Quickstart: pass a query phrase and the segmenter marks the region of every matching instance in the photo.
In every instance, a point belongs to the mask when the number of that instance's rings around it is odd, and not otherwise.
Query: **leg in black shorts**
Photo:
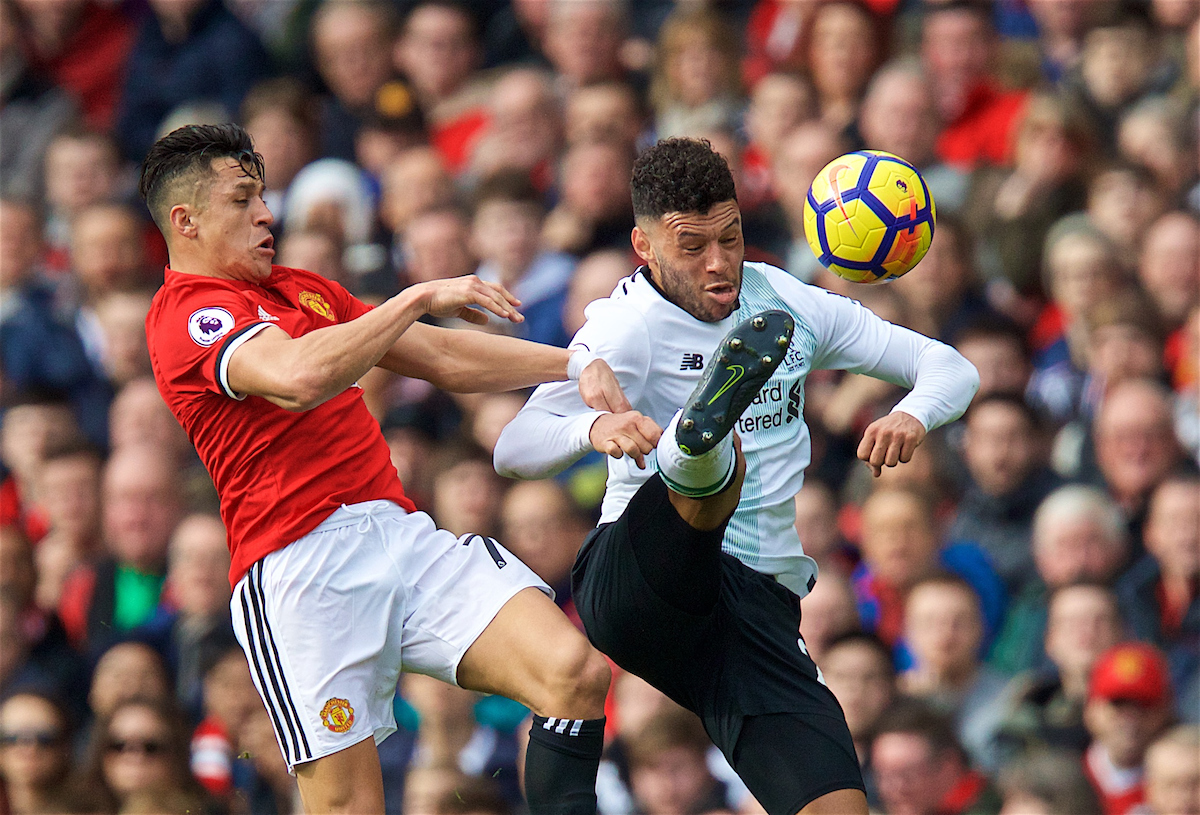
[[[772,578],[758,573],[720,550],[725,526],[709,531],[696,530],[681,519],[660,476],[655,475],[634,495],[621,518],[594,531],[583,546],[573,571],[573,597],[591,642],[624,669],[634,673],[701,717],[710,736],[770,815],[793,815],[812,800],[839,789],[863,789],[862,777],[842,711],[832,693],[817,678],[816,666],[799,645],[799,598]]]

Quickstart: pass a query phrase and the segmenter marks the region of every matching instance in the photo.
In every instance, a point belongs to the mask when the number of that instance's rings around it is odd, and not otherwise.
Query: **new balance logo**
[[[791,386],[788,396],[788,402],[786,410],[787,416],[786,422],[790,423],[800,418],[801,406],[801,391],[800,382],[798,381]]]
[[[277,321],[281,318],[271,315],[265,311],[261,305],[258,308],[258,316],[260,320],[267,321]]]
[[[703,370],[704,366],[704,362],[703,355],[698,353],[684,353],[679,371],[696,370]]]

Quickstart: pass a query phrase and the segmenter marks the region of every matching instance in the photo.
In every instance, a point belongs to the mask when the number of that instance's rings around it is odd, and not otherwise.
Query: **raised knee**
[[[611,680],[611,672],[607,660],[581,636],[577,642],[568,648],[557,650],[546,665],[547,695],[546,703],[548,712],[543,715],[569,716],[576,718],[597,718],[603,714],[604,703]]]

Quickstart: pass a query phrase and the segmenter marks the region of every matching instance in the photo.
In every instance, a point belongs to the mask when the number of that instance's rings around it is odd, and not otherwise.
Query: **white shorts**
[[[234,589],[231,605],[235,632],[249,662],[253,679],[272,720],[279,745],[289,767],[329,755],[373,736],[377,744],[396,730],[392,703],[401,671],[426,674],[453,684],[461,658],[503,606],[517,591],[535,586],[553,597],[553,592],[532,570],[492,539],[477,535],[456,536],[435,526],[426,513],[409,514],[392,502],[379,500],[341,507],[309,534],[255,563]]]

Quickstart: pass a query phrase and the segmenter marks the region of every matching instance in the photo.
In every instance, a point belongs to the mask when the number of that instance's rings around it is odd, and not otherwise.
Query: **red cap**
[[[1168,665],[1165,658],[1159,650],[1148,644],[1137,642],[1128,642],[1114,646],[1102,654],[1095,664],[1090,678],[1088,698],[1112,701],[1132,701],[1151,706],[1168,704],[1172,697]]]

